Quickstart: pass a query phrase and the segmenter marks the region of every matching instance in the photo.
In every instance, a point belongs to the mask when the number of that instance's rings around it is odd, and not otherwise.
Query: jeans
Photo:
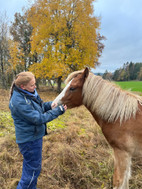
[[[36,189],[37,181],[39,175],[41,171],[42,155],[42,138],[41,138],[34,141],[26,142],[27,143],[18,144],[20,151],[23,156],[23,164],[22,175],[17,187],[17,189]]]

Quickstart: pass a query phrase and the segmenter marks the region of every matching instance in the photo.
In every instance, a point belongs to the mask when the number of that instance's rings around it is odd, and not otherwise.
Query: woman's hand
[[[63,105],[65,112],[67,110],[67,106],[65,105]]]
[[[61,105],[59,106],[60,110],[64,113],[67,109],[67,106],[65,105]]]
[[[59,105],[55,102],[51,104],[51,108],[53,109],[57,107]],[[61,110],[63,106],[64,110],[65,112],[67,110],[67,106],[65,105],[61,105],[58,107],[62,107],[60,108]]]
[[[54,101],[51,105],[52,110],[53,109],[59,105],[55,102]]]

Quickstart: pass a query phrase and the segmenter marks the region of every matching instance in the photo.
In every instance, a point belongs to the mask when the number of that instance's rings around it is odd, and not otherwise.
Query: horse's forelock
[[[83,70],[79,71],[76,71],[70,74],[69,75],[65,81],[66,86],[73,78],[77,77],[77,75],[83,73]]]

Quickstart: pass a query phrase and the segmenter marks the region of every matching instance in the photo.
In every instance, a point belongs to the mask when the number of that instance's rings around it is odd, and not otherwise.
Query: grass
[[[111,154],[112,152],[110,148],[106,142],[99,128],[90,114],[83,106],[72,110],[68,110],[65,114],[61,116],[57,119],[47,124],[48,131],[49,135],[45,137],[44,136],[43,151],[42,172],[41,173],[38,182],[38,187],[42,189],[91,189],[110,188],[111,184],[112,174],[112,166],[113,162]],[[1,90],[0,97],[3,102],[0,109],[0,163],[1,167],[0,174],[0,189],[16,189],[16,186],[21,176],[22,166],[22,157],[20,153],[17,145],[15,142],[15,133],[14,126],[8,106],[8,91]],[[42,89],[38,91],[41,97],[45,101],[49,101],[54,99],[57,94],[49,90]]]
[[[82,106],[68,111],[62,116],[55,120],[47,124],[49,135],[44,137],[43,148],[43,152],[42,171],[38,180],[38,187],[42,189],[108,189],[112,188],[113,162],[113,153],[105,139],[100,129],[89,112]],[[8,107],[8,91],[1,90],[0,97],[3,103],[1,104],[0,111],[0,166],[1,164],[0,173],[0,189],[16,189],[16,186],[21,176],[22,166],[22,158],[17,145],[15,142],[14,125]],[[132,178],[130,181],[130,189],[136,189],[141,188],[142,173],[141,175],[142,162],[139,160],[134,160]],[[38,91],[44,101],[49,101],[54,99],[57,94],[56,93],[46,89]]]
[[[123,89],[131,91],[140,92],[142,93],[142,81],[126,81],[124,82],[116,82],[117,86],[118,85]]]

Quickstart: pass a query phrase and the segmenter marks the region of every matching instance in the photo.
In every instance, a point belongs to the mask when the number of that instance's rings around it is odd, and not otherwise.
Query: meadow
[[[50,134],[44,137],[43,150],[42,172],[41,173],[38,182],[38,187],[41,189],[112,189],[113,161],[113,154],[112,150],[106,141],[99,127],[96,123],[91,115],[85,107],[83,106],[68,111],[62,116],[55,120],[47,124],[48,132]],[[5,90],[0,90],[0,143],[0,189],[16,189],[16,186],[20,178],[22,169],[22,157],[15,142],[15,133],[14,126],[8,106],[9,92]],[[134,159],[133,162],[132,173],[132,177],[130,181],[130,189],[139,189],[142,185],[142,161],[139,159]],[[52,91],[48,88],[40,88],[38,92],[44,101],[49,101],[54,99],[57,95],[57,93]]]
[[[116,82],[117,86],[118,85],[123,89],[131,91],[140,92],[142,93],[142,81],[124,81],[122,82]]]

